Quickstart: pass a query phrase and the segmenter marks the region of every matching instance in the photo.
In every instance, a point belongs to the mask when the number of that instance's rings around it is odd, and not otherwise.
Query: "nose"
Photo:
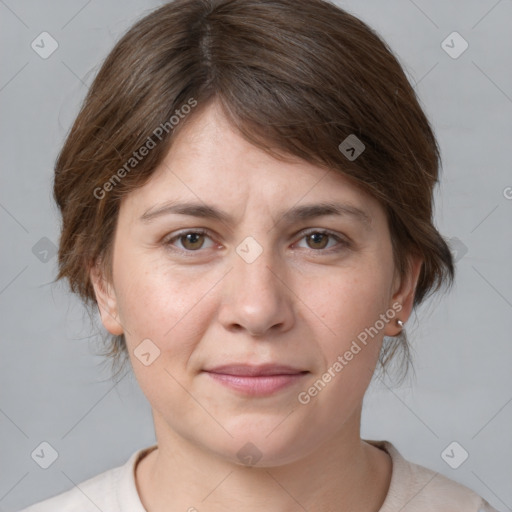
[[[237,252],[233,256],[233,267],[223,280],[223,298],[219,311],[219,322],[229,331],[245,331],[252,336],[262,337],[274,335],[278,332],[284,332],[291,328],[294,319],[293,296],[289,281],[289,275],[285,267],[277,259],[270,249],[264,248],[262,253],[252,262],[243,258]]]

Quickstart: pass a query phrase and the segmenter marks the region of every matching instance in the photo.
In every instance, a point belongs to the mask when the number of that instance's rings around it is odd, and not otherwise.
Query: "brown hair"
[[[342,173],[381,202],[386,212],[392,240],[396,268],[402,277],[408,271],[411,254],[419,254],[424,260],[414,298],[414,307],[444,284],[452,285],[454,273],[451,251],[433,224],[433,189],[438,180],[440,153],[434,134],[402,67],[385,42],[367,25],[341,8],[322,0],[176,0],[162,6],[136,23],[118,42],[99,70],[55,164],[54,197],[62,213],[58,280],[67,277],[72,291],[78,294],[88,306],[96,301],[89,274],[92,265],[100,261],[106,280],[111,280],[111,247],[121,199],[148,180],[169,149],[175,133],[212,100],[219,102],[228,118],[246,140],[278,157],[283,154],[298,156],[314,164]],[[338,147],[349,135],[356,136],[366,148],[352,161]],[[383,347],[381,362],[384,367],[400,345],[409,356],[405,332]],[[126,355],[124,335],[111,337],[109,356]],[[197,104],[189,115],[182,115],[192,98]],[[150,149],[141,158],[143,145]]]

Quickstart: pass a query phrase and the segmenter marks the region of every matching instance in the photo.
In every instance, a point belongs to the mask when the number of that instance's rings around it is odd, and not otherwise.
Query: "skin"
[[[388,491],[392,467],[389,455],[360,438],[362,402],[378,358],[383,336],[396,336],[400,330],[395,319],[408,320],[422,260],[413,260],[409,275],[401,281],[394,270],[391,241],[384,210],[377,201],[352,184],[339,171],[327,171],[297,158],[284,162],[249,144],[231,128],[216,102],[211,104],[183,126],[164,161],[146,184],[123,199],[113,244],[113,283],[103,281],[98,265],[90,270],[104,327],[113,334],[125,334],[134,373],[152,408],[158,448],[145,457],[136,467],[136,483],[141,500],[148,512],[196,510],[221,511],[295,510],[376,512],[380,507]],[[296,384],[265,397],[248,397],[216,382],[202,369],[239,361],[255,364],[271,361],[310,371]],[[402,310],[305,406],[298,401],[298,394],[311,386],[351,345],[352,341],[397,302]],[[279,214],[296,206],[328,201],[346,203],[364,210],[371,219],[367,227],[351,215],[325,216],[287,223]],[[143,223],[140,215],[170,200],[192,201],[215,206],[233,216],[233,223],[173,213]],[[133,353],[143,339],[150,339],[161,352],[147,367]],[[262,247],[262,253],[250,264],[235,251],[248,235]],[[249,442],[256,446],[261,457],[252,468],[239,459],[237,452]],[[189,241],[183,231],[201,228],[211,233]],[[304,230],[331,230],[335,236],[311,238]]]

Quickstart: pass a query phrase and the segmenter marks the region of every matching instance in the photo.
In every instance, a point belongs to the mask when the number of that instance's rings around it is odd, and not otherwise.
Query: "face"
[[[377,201],[357,188],[337,171],[319,168],[299,159],[284,162],[251,145],[235,133],[214,103],[184,126],[165,159],[147,184],[128,195],[121,204],[113,248],[113,282],[103,287],[95,270],[91,272],[103,323],[112,334],[124,333],[136,378],[153,409],[156,430],[184,440],[203,450],[240,464],[245,454],[260,458],[259,465],[278,465],[298,460],[342,436],[358,436],[362,400],[376,364],[383,336],[398,334],[397,317],[405,321],[410,313],[419,263],[408,279],[400,281],[394,272],[391,242],[384,211]],[[205,371],[228,365],[285,365],[292,374],[276,376],[286,370],[269,370],[275,377],[229,377],[229,369],[216,374]]]

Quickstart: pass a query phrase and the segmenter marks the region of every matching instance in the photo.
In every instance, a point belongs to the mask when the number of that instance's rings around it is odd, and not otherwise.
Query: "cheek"
[[[382,313],[388,308],[390,279],[388,274],[378,267],[365,266],[364,269],[351,268],[333,271],[325,280],[322,286],[303,288],[301,296],[306,297],[304,301],[320,321],[316,322],[321,326],[323,338],[333,340],[328,344],[333,348],[342,348],[348,344],[366,329],[374,325]]]
[[[322,357],[322,369],[311,381],[312,387],[305,389],[301,399],[313,408],[320,424],[324,421],[328,421],[328,411],[336,410],[341,417],[347,417],[357,409],[372,378],[379,356],[383,335],[383,328],[375,330],[375,326],[388,307],[390,278],[388,273],[379,265],[365,265],[363,269],[353,268],[332,274],[325,287],[318,287],[316,293],[306,295],[315,305],[317,315],[322,319],[316,337]]]
[[[187,363],[200,337],[203,326],[202,322],[209,322],[205,307],[206,301],[198,302],[198,298],[206,294],[204,280],[191,280],[176,274],[171,275],[160,266],[124,262],[117,269],[117,283],[119,314],[125,330],[126,343],[134,373],[141,389],[151,404],[165,408],[171,402],[177,407],[184,407],[187,402],[187,395],[178,383],[185,383]]]
[[[116,278],[116,288],[118,299],[118,308],[121,321],[126,331],[127,344],[132,350],[144,339],[151,339],[162,352],[172,351],[174,357],[178,357],[180,353],[186,353],[191,350],[200,333],[209,322],[208,305],[208,293],[217,279],[216,276],[205,275],[203,279],[193,274],[190,269],[178,272],[156,260],[142,257],[131,261],[118,262]]]
[[[308,304],[320,320],[316,320],[317,331],[314,337],[317,341],[319,350],[322,355],[322,366],[302,390],[298,400],[315,419],[319,429],[332,420],[332,411],[337,411],[337,418],[349,418],[360,405],[373,375],[380,351],[383,334],[382,329],[372,330],[388,307],[389,275],[379,266],[366,266],[359,272],[357,268],[345,269],[332,274],[324,286],[318,286],[314,292],[310,289],[305,296]],[[340,424],[334,422],[331,429],[336,430]]]

